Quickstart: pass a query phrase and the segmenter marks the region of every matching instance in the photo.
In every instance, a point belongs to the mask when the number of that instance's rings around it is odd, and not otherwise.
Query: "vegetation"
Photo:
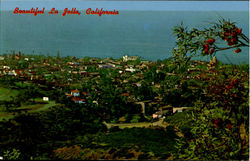
[[[173,159],[224,160],[239,159],[243,160],[249,158],[248,150],[249,146],[249,64],[238,65],[221,63],[214,57],[219,51],[234,48],[236,53],[240,53],[240,47],[249,46],[249,41],[241,29],[237,28],[236,24],[226,20],[222,20],[203,30],[193,29],[189,31],[181,25],[173,29],[177,37],[177,46],[173,51],[173,58],[153,62],[131,57],[130,60],[115,59],[109,58],[104,59],[87,57],[79,59],[74,57],[61,57],[59,52],[56,57],[37,55],[27,55],[15,54],[3,55],[4,60],[0,60],[0,156],[7,160],[31,160],[56,159],[71,160],[118,159]],[[190,59],[198,53],[212,57],[210,62],[195,60]],[[227,42],[226,46],[221,47],[221,39]],[[183,112],[172,113],[181,108]]]

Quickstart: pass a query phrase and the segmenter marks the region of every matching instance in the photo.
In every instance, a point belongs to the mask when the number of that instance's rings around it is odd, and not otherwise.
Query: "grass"
[[[139,149],[143,152],[147,152],[145,153],[151,152],[156,156],[165,159],[175,152],[175,148],[176,142],[175,140],[177,137],[176,133],[172,127],[167,127],[167,130],[159,129],[137,128],[126,128],[122,130],[114,132],[104,135],[99,138],[98,142],[107,146],[115,148],[127,148],[135,146],[139,147]]]
[[[188,120],[189,121],[191,120],[191,116],[188,114],[189,113],[187,112],[192,110],[187,110],[183,112],[178,112],[170,116],[167,116],[165,120],[167,122],[174,126],[180,127],[184,125],[188,125],[189,124]]]
[[[193,126],[193,122],[192,117],[190,113],[191,109],[187,110],[183,112],[177,113],[171,116],[166,117],[165,121],[169,123],[171,125],[177,127],[180,131],[181,129],[181,133],[184,134],[185,137],[190,137],[191,135],[190,131],[192,126]]]
[[[0,100],[10,100],[12,95],[14,97],[19,94],[18,90],[9,89],[9,88],[0,87]]]
[[[43,111],[47,110],[51,107],[56,105],[56,102],[54,101],[49,101],[48,104],[43,104],[39,103],[32,105],[23,105],[20,107],[13,109],[14,110],[22,111],[26,111],[30,113]],[[0,121],[7,120],[16,116],[14,115],[18,112],[1,112],[0,115]]]

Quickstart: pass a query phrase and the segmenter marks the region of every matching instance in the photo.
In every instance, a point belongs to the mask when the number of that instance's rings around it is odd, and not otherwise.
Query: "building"
[[[80,96],[80,92],[77,90],[71,90],[71,95],[75,97],[76,97]]]
[[[180,112],[186,111],[185,110],[189,107],[173,107],[173,113]]]
[[[49,97],[43,97],[43,101],[49,102],[47,101],[49,101]]]
[[[85,99],[84,99],[77,97],[73,97],[72,100],[76,103],[82,104],[85,103]]]
[[[131,72],[131,73],[136,71],[136,69],[132,68],[126,68],[125,71],[130,72]]]
[[[134,61],[138,59],[138,56],[130,56],[127,55],[123,56],[123,61],[125,62],[130,61],[128,60]]]

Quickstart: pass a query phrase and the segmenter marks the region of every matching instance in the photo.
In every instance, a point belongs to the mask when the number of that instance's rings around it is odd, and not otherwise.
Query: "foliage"
[[[138,123],[141,117],[139,116],[141,115],[134,115],[131,121],[129,122],[134,123]]]
[[[54,158],[64,160],[75,160],[80,158],[81,154],[81,148],[77,145],[73,145],[75,146],[67,147],[59,148],[55,150],[54,151]]]
[[[242,29],[237,28],[235,24],[229,20],[221,19],[216,23],[212,23],[210,27],[203,29],[205,30],[200,30],[196,28],[193,28],[189,31],[187,27],[184,27],[182,23],[174,28],[174,33],[177,37],[177,41],[176,43],[177,47],[173,49],[172,53],[175,60],[179,65],[184,63],[185,65],[192,57],[197,56],[197,54],[213,56],[219,51],[236,48],[235,53],[241,52],[240,46],[241,47],[249,46],[249,40],[246,35],[242,34]],[[221,42],[226,41],[228,47],[224,47]]]
[[[241,68],[235,66],[232,68],[225,66],[213,71],[215,74],[211,80],[208,75],[204,75],[202,79],[208,83],[202,86],[203,92],[201,99],[195,102],[195,108],[192,115],[188,116],[192,119],[193,124],[190,124],[190,132],[189,137],[184,137],[178,140],[178,144],[177,149],[179,149],[178,154],[175,158],[182,159],[197,159],[201,160],[206,159],[212,160],[221,159],[244,159],[248,158],[248,147],[249,147],[247,134],[249,122],[248,118],[249,116],[249,108],[248,104],[249,100],[248,95],[249,97],[248,85],[247,88],[245,82],[247,82],[249,78],[247,73],[239,70]],[[184,133],[189,133],[188,130]],[[181,130],[187,130],[185,128]]]
[[[229,112],[219,108],[212,110],[205,110],[201,113],[192,115],[194,124],[191,129],[192,137],[189,139],[182,138],[178,140],[177,148],[178,150],[178,159],[197,159],[201,160],[206,159],[210,160],[223,159],[223,160],[228,159],[248,159],[248,143],[247,139],[248,137],[246,132],[244,133],[244,137],[240,138],[240,129],[236,122],[226,114]]]
[[[11,149],[13,150],[8,150],[4,152],[3,156],[5,160],[20,160],[21,158],[21,152],[17,149]]]
[[[125,148],[117,149],[112,148],[104,149],[94,149],[86,148],[84,149],[78,146],[78,145],[74,145],[70,147],[57,148],[59,149],[54,150],[54,154],[53,157],[54,159],[71,160],[94,160],[105,159],[110,160],[110,159],[114,160],[123,159],[138,159],[139,156],[143,154],[138,148],[138,147]]]
[[[170,127],[166,130],[162,129],[138,128],[125,128],[125,129],[110,133],[111,134],[101,136],[98,140],[98,142],[108,144],[108,146],[117,148],[126,147],[128,148],[132,146],[138,146],[140,150],[144,153],[149,153],[149,152],[154,154],[155,158],[159,157],[159,158],[166,159],[168,155],[170,157],[170,153],[174,153],[176,149],[175,148],[174,146],[176,145],[175,138],[178,138],[175,131],[170,129],[172,128]]]
[[[193,106],[195,101],[196,101],[201,98],[200,97],[202,91],[200,90],[196,90],[196,91],[189,88],[190,84],[189,86],[190,81],[182,81],[180,87],[181,88],[173,88],[169,90],[168,91],[168,92],[163,94],[163,101],[166,102],[166,103],[176,107],[187,106],[191,107],[192,106]]]

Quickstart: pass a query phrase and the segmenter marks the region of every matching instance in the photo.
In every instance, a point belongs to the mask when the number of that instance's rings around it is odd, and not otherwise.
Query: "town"
[[[125,55],[120,59],[106,58],[92,58],[88,57],[78,58],[71,56],[61,57],[59,52],[56,56],[30,55],[14,51],[10,54],[4,54],[0,56],[0,125],[2,129],[1,146],[0,153],[4,153],[7,157],[14,156],[29,159],[33,158],[40,159],[48,158],[53,159],[74,159],[74,157],[83,159],[104,158],[120,159],[125,158],[135,159],[142,158],[151,159],[160,158],[169,159],[179,155],[174,147],[177,139],[188,139],[193,136],[189,129],[202,122],[195,120],[194,113],[199,113],[200,109],[205,109],[216,106],[226,109],[233,107],[245,107],[248,92],[248,74],[249,68],[247,64],[236,65],[220,63],[215,56],[209,62],[197,60],[192,60],[184,67],[179,66],[172,58],[155,61],[144,60],[137,56],[131,56]],[[212,120],[205,124],[219,128],[221,128],[223,120],[218,118],[223,109],[216,109],[220,111],[212,115]],[[233,120],[225,119],[227,130],[234,129]],[[246,131],[241,131],[241,140],[247,140],[245,136]],[[245,149],[247,142],[243,141]],[[6,151],[10,146],[12,151]]]
[[[149,61],[144,61],[136,56],[124,56],[120,59],[115,60],[110,58],[103,59],[99,58],[82,58],[78,59],[74,57],[64,57],[66,58],[56,57],[34,56],[22,55],[20,51],[16,54],[0,56],[0,76],[1,80],[11,79],[14,82],[21,83],[23,87],[31,83],[41,90],[45,90],[45,87],[52,90],[56,89],[62,92],[75,103],[84,104],[91,95],[97,95],[98,97],[91,102],[97,104],[102,102],[102,100],[98,100],[103,94],[103,87],[108,86],[112,84],[115,89],[120,92],[116,93],[128,103],[138,108],[141,108],[140,112],[145,116],[145,106],[147,110],[146,114],[156,118],[162,117],[167,111],[171,110],[171,113],[180,112],[188,107],[173,107],[163,101],[163,96],[160,92],[164,85],[159,82],[167,76],[171,78],[177,75],[173,72],[163,72],[165,67],[164,63],[157,63]],[[45,101],[52,99],[47,95],[40,96]],[[188,69],[189,72],[199,70],[194,68],[194,64],[191,68]],[[176,84],[174,88],[178,89],[178,84]],[[198,61],[196,62],[199,63],[204,64],[204,62]],[[183,79],[191,79],[187,77]],[[88,84],[90,88],[86,88]],[[149,107],[151,111],[148,111]]]

